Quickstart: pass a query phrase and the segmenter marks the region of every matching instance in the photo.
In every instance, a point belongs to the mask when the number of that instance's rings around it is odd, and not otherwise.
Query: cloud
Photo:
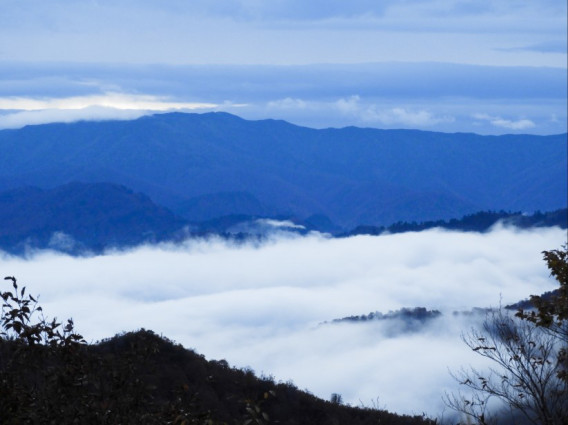
[[[428,110],[403,107],[380,107],[370,99],[365,99],[358,95],[353,95],[348,97],[328,101],[316,100],[308,100],[296,98],[287,98],[268,102],[267,111],[279,114],[296,114],[301,120],[301,116],[305,118],[310,115],[318,115],[330,118],[340,116],[341,119],[335,118],[336,121],[341,122],[348,118],[347,125],[392,127],[427,128],[441,124],[454,123],[455,117],[448,115],[438,115]],[[298,118],[294,117],[293,122]]]
[[[291,380],[299,387],[326,399],[335,391],[350,403],[372,405],[378,398],[380,405],[399,412],[436,415],[442,409],[441,396],[445,390],[455,390],[455,384],[447,372],[469,364],[484,366],[461,342],[459,334],[473,324],[465,319],[452,317],[452,311],[509,303],[556,288],[541,258],[541,250],[558,248],[566,240],[565,232],[559,229],[521,231],[498,227],[488,234],[446,232],[437,230],[376,237],[362,236],[343,239],[331,239],[315,234],[304,237],[274,238],[262,244],[232,244],[217,239],[190,241],[181,246],[168,245],[148,246],[125,252],[111,252],[91,258],[74,258],[47,251],[39,252],[27,259],[0,256],[0,269],[6,275],[15,275],[32,294],[40,293],[46,316],[74,317],[77,329],[90,341],[111,336],[117,332],[142,328],[151,329],[198,351],[210,359],[225,359],[237,367],[248,367],[282,381]],[[430,323],[419,333],[405,333],[394,337],[385,323],[320,325],[335,318],[415,306],[442,310],[445,318]]]
[[[566,31],[566,6],[555,0],[537,3],[515,1],[514,6],[504,0],[489,3],[454,0],[407,1],[403,2],[358,0],[348,2],[337,0],[302,2],[298,0],[269,1],[247,0],[200,1],[183,2],[178,0],[165,2],[124,0],[111,2],[107,0],[74,2],[55,0],[48,3],[33,0],[5,3],[0,16],[0,38],[9,41],[3,44],[0,59],[4,60],[127,63],[209,64],[214,63],[253,64],[362,63],[378,61],[425,61],[512,65],[565,66],[565,55],[543,50],[531,55],[531,51],[497,50],[522,45],[537,45],[550,39],[562,39]]]
[[[360,96],[352,96],[347,99],[341,99],[336,102],[335,106],[340,112],[344,114],[357,116],[362,123],[375,123],[388,126],[395,126],[399,125],[407,127],[420,128],[432,126],[441,123],[455,122],[455,118],[450,116],[437,116],[427,110],[410,110],[403,107],[385,108],[381,108],[375,104],[362,104]]]
[[[25,111],[11,112],[4,114],[0,114],[0,129],[14,129],[21,128],[27,125],[35,125],[51,123],[67,123],[81,121],[132,120],[152,113],[151,111],[137,110],[125,110],[103,107],[94,106],[81,109],[66,110],[56,109],[52,109]]]
[[[307,102],[301,99],[287,97],[287,98],[271,101],[267,103],[267,109],[306,109],[308,105]]]
[[[178,111],[212,110],[219,105],[207,103],[173,102],[161,97],[146,95],[133,95],[117,93],[109,93],[102,95],[94,95],[58,98],[4,97],[0,97],[0,129],[20,128],[26,125],[33,125],[60,122],[66,123],[84,120],[94,121],[109,120],[129,120],[134,119],[157,112]]]
[[[173,102],[161,97],[149,95],[136,95],[117,93],[108,93],[101,95],[79,96],[73,97],[40,99],[20,97],[8,97],[0,98],[0,110],[21,110],[30,111],[35,110],[56,109],[63,110],[70,109],[74,110],[97,106],[109,108],[129,110],[144,110],[163,111],[175,109],[186,109],[190,110],[195,109],[212,108],[218,106],[214,104],[193,103],[183,102]]]
[[[558,134],[566,131],[566,69],[553,68],[485,67],[448,64],[419,63],[411,64],[394,63],[346,65],[278,66],[147,66],[68,64],[35,65],[11,63],[0,68],[0,104],[5,108],[61,108],[110,105],[116,109],[116,119],[122,119],[130,109],[135,118],[143,108],[161,111],[170,108],[199,111],[222,110],[250,119],[282,119],[301,125],[318,128],[356,125],[386,128],[403,127],[442,131],[478,132],[484,134],[504,133],[505,127],[493,125],[489,119],[472,122],[472,116],[480,110],[491,117],[530,116],[533,123],[539,124],[530,130],[539,134]],[[39,114],[19,114],[9,119],[25,123],[25,118]],[[71,109],[63,109],[72,117],[80,114]],[[17,112],[10,109],[3,109],[5,114]],[[558,121],[549,120],[554,113]],[[61,111],[57,119],[67,114]]]
[[[336,108],[341,112],[345,114],[358,114],[361,108],[360,103],[361,98],[357,94],[346,99],[344,98],[338,100],[335,103]]]
[[[522,119],[515,121],[504,119],[498,116],[491,116],[487,114],[474,114],[473,117],[478,120],[488,121],[494,126],[518,131],[533,128],[537,125],[531,120],[527,119]]]
[[[363,120],[370,122],[377,122],[388,125],[394,125],[399,124],[416,128],[432,126],[444,122],[452,122],[456,119],[450,116],[436,116],[429,111],[426,110],[410,111],[404,108],[399,108],[399,107],[388,110],[380,110],[374,104],[363,113]]]
[[[497,50],[506,51],[527,51],[531,52],[552,53],[557,53],[566,54],[568,47],[566,39],[562,40],[560,39],[558,40],[544,41],[544,42],[516,47],[502,48]]]
[[[166,4],[145,0],[134,2],[130,0],[102,0],[78,3],[70,5],[62,0],[52,1],[50,7],[36,0],[23,0],[7,11],[5,21],[7,25],[15,25],[9,18],[19,17],[27,11],[30,19],[55,29],[60,25],[72,23],[70,18],[79,14],[86,20],[90,16],[102,17],[116,15],[120,18],[128,17],[128,12],[135,8],[141,10],[137,16],[129,16],[130,20],[135,21],[150,14],[157,16],[179,15],[185,18],[196,16],[200,18],[230,18],[236,20],[256,21],[261,20],[279,21],[284,20],[304,20],[313,21],[329,19],[350,19],[367,18],[384,19],[407,16],[411,18],[426,17],[443,17],[447,19],[498,16],[504,21],[537,13],[541,16],[551,18],[566,10],[566,6],[555,0],[541,1],[538,6],[521,1],[494,0],[491,4],[460,0],[434,0],[424,1],[414,0],[401,3],[391,0],[379,2],[368,0],[353,0],[349,2],[338,0],[314,0],[308,3],[297,0],[262,2],[255,0],[226,0],[214,2],[203,0],[188,2],[177,0],[171,1]]]

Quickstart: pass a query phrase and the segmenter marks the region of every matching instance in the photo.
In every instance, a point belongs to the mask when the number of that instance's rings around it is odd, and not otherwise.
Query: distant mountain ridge
[[[84,122],[30,126],[17,130],[0,130],[0,191],[27,185],[50,188],[75,181],[112,183],[127,186],[192,221],[208,220],[232,214],[294,216],[302,220],[315,215],[347,230],[362,224],[385,225],[399,221],[421,221],[454,218],[482,210],[549,211],[566,207],[567,194],[566,135],[546,136],[517,135],[499,136],[481,136],[473,134],[451,134],[404,130],[385,130],[353,128],[315,130],[273,120],[248,121],[226,113],[191,114],[169,113],[128,121]]]
[[[505,212],[483,211],[473,214],[469,214],[459,219],[427,221],[418,223],[416,222],[398,222],[388,226],[358,226],[349,232],[343,234],[340,236],[369,235],[378,235],[386,233],[391,233],[416,232],[434,228],[441,228],[449,230],[476,232],[485,232],[489,230],[498,223],[519,228],[550,227],[556,226],[564,229],[568,228],[568,209],[565,208],[545,213],[538,211],[533,214],[524,214],[520,212]]]
[[[36,187],[25,187],[0,193],[0,248],[15,253],[22,253],[29,248],[48,248],[71,253],[78,253],[84,251],[99,251],[114,247],[119,248],[153,242],[171,240],[183,233],[183,229],[188,223],[165,208],[156,205],[145,195],[133,192],[125,187],[107,183],[96,183],[86,184],[74,182],[48,190],[40,189]]]
[[[100,253],[111,248],[128,248],[148,243],[167,242],[180,242],[191,237],[204,237],[215,235],[235,240],[261,239],[275,232],[292,232],[300,234],[316,231],[343,236],[352,236],[362,234],[375,235],[413,231],[420,231],[437,227],[451,230],[483,232],[500,222],[521,228],[544,227],[568,228],[568,209],[530,215],[502,212],[480,212],[447,221],[441,220],[417,223],[398,222],[388,226],[359,226],[348,232],[342,232],[324,217],[312,216],[304,220],[288,216],[254,216],[243,214],[234,214],[199,222],[191,222],[156,204],[146,195],[134,192],[124,186],[108,183],[84,183],[75,182],[49,189],[26,187],[0,192],[0,249],[15,254],[24,254],[30,249],[51,249],[71,254]]]

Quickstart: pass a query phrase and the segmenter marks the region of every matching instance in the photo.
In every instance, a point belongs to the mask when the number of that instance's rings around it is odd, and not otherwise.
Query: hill
[[[0,193],[0,248],[13,253],[21,253],[30,248],[51,248],[66,252],[75,253],[87,250],[96,252],[106,248],[133,246],[148,242],[156,242],[173,239],[178,235],[183,235],[187,222],[165,208],[156,205],[145,195],[136,193],[122,186],[106,183],[70,183],[47,190],[34,187],[25,187]]]
[[[481,211],[473,214],[469,214],[459,219],[426,221],[418,223],[416,222],[404,222],[400,221],[388,226],[374,226],[366,225],[358,226],[351,231],[343,234],[340,236],[350,236],[362,234],[373,235],[377,235],[385,233],[400,233],[412,231],[415,232],[435,228],[441,228],[449,230],[481,232],[488,231],[499,222],[505,225],[514,226],[522,229],[538,227],[551,227],[556,226],[564,229],[568,228],[568,209],[565,208],[545,213],[538,211],[533,214],[524,214],[520,212],[490,211]]]
[[[411,231],[420,231],[436,227],[452,230],[485,232],[498,222],[521,228],[558,226],[568,228],[568,209],[563,209],[545,213],[537,212],[531,215],[516,213],[486,211],[468,215],[458,219],[417,222],[399,222],[386,226],[358,226],[350,232],[339,233],[340,229],[323,216],[311,216],[304,220],[287,216],[254,216],[242,214],[233,214],[199,222],[191,222],[154,203],[146,195],[134,192],[126,187],[109,183],[81,183],[75,182],[49,189],[26,187],[0,192],[0,249],[13,254],[21,255],[32,249],[51,249],[71,254],[100,253],[107,249],[132,247],[146,243],[167,242],[178,242],[190,237],[216,235],[237,240],[262,238],[275,232],[293,232],[304,235],[312,230],[331,233],[341,237],[363,234],[378,235],[384,233],[397,233]]]
[[[257,378],[252,371],[232,368],[224,360],[208,361],[202,356],[150,331],[143,330],[122,334],[95,344],[87,344],[76,331],[71,320],[64,324],[33,316],[37,300],[18,287],[15,277],[6,277],[13,282],[13,290],[0,293],[3,300],[0,335],[0,423],[5,424],[36,423],[131,424],[207,424],[211,425],[280,423],[284,425],[305,424],[340,424],[361,425],[382,423],[388,425],[429,425],[435,422],[419,416],[401,416],[382,410],[344,406],[338,394],[330,401],[325,401],[297,388],[291,383],[277,383],[271,378]]]
[[[497,136],[481,136],[473,134],[452,134],[405,130],[385,130],[353,128],[314,130],[275,120],[248,121],[226,113],[191,114],[172,113],[151,116],[129,121],[84,122],[30,126],[21,129],[0,131],[0,191],[31,184],[46,189],[74,181],[116,183],[146,194],[155,201],[191,221],[203,221],[229,215],[317,217],[346,229],[362,224],[386,225],[398,221],[421,221],[456,217],[482,210],[548,211],[566,207],[567,192],[566,135],[546,136],[517,135]]]

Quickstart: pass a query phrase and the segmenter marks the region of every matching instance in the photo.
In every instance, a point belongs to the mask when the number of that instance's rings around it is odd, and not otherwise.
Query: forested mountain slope
[[[286,214],[304,218],[319,213],[346,229],[362,224],[387,224],[398,221],[445,219],[483,210],[547,211],[566,207],[566,135],[548,136],[515,135],[501,136],[481,136],[473,134],[452,134],[404,130],[386,130],[353,128],[314,130],[275,120],[248,121],[226,113],[191,114],[173,113],[151,116],[129,121],[84,122],[30,126],[17,130],[0,130],[0,190],[27,185],[52,187],[73,181],[117,183],[147,194],[155,201],[192,220],[205,220],[229,214],[273,215]]]

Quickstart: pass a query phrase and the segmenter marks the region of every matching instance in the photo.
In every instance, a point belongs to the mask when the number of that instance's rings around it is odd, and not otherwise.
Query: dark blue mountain
[[[145,243],[173,240],[184,236],[188,223],[165,208],[156,205],[145,195],[133,192],[125,187],[106,183],[87,184],[71,183],[48,190],[33,187],[25,187],[0,193],[0,249],[13,253],[20,254],[31,248],[48,248],[76,254],[87,251],[98,252],[108,248],[134,246]]]
[[[548,211],[567,207],[567,135],[543,136],[522,135],[486,136],[403,130],[386,130],[353,128],[314,130],[275,120],[248,121],[226,113],[191,114],[173,113],[150,116],[131,121],[83,122],[29,126],[21,129],[0,131],[0,191],[27,185],[50,188],[73,181],[114,183],[127,186],[193,221],[211,219],[232,214],[259,216],[278,215],[306,218],[316,215],[348,229],[361,224],[384,225],[399,221],[417,221],[448,219],[483,210]]]
[[[147,243],[166,242],[179,242],[191,237],[206,237],[213,234],[238,241],[247,239],[260,240],[276,232],[290,232],[305,234],[312,230],[337,234],[340,230],[322,216],[312,216],[303,221],[293,217],[277,216],[268,217],[234,214],[200,222],[190,222],[176,215],[166,208],[156,205],[146,195],[134,192],[122,186],[108,183],[82,183],[74,182],[46,190],[35,187],[26,187],[0,192],[0,250],[20,255],[34,249],[51,249],[74,254],[99,253],[111,248],[127,248]],[[441,220],[418,223],[395,223],[387,227],[361,226],[339,236],[417,231],[438,227],[454,230],[484,232],[499,221],[520,228],[559,226],[563,228],[568,228],[568,209],[530,215],[501,212],[480,212],[447,221]]]
[[[342,236],[351,236],[363,234],[370,235],[379,235],[385,233],[390,233],[417,232],[429,229],[438,228],[470,232],[486,232],[491,230],[497,223],[522,229],[541,227],[558,227],[564,229],[568,229],[568,209],[565,208],[545,213],[538,211],[533,214],[524,214],[520,212],[505,212],[483,211],[465,216],[459,219],[427,221],[418,223],[414,222],[398,222],[388,226],[372,226],[366,225],[358,226],[354,229],[341,235]]]

